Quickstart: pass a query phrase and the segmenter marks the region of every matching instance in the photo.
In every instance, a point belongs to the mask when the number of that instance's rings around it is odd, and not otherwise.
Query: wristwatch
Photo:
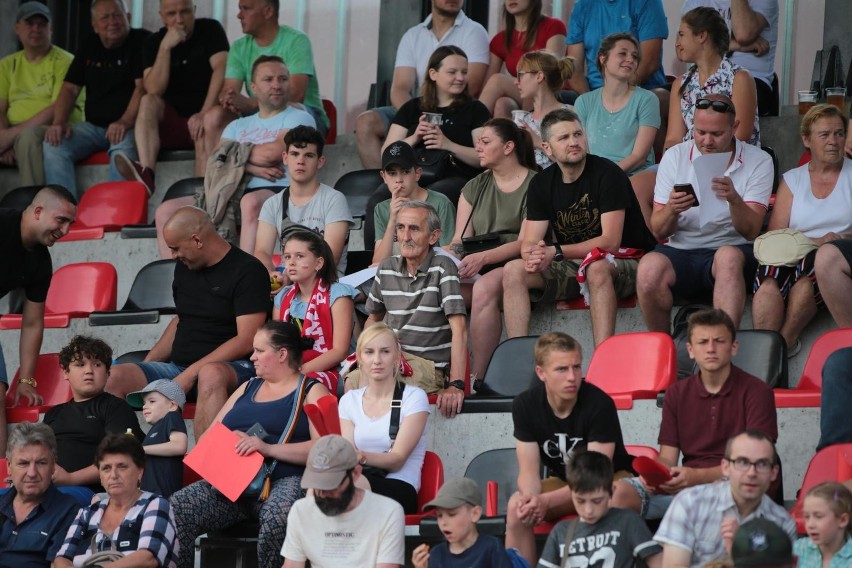
[[[35,389],[37,386],[37,382],[34,378],[30,377],[32,378],[19,378],[19,383],[28,385]]]
[[[562,250],[560,245],[558,243],[554,244],[555,249],[555,253],[553,259],[555,261],[561,261],[565,258]]]
[[[453,387],[459,390],[464,391],[465,387],[465,384],[463,380],[457,380],[459,379],[455,380],[451,380],[446,383],[446,388],[451,387]]]

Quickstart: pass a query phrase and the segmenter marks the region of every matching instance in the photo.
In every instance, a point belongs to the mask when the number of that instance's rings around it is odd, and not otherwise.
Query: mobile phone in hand
[[[675,184],[672,190],[679,192],[684,192],[693,196],[694,201],[691,207],[695,207],[699,205],[699,201],[696,193],[691,183],[684,183],[682,184]]]

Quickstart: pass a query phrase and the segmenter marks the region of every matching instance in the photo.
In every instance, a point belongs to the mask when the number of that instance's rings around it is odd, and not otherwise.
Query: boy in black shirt
[[[506,548],[515,547],[532,566],[537,561],[533,527],[544,520],[552,521],[575,512],[571,492],[566,481],[566,468],[575,452],[584,449],[597,451],[612,459],[614,468],[620,477],[632,474],[631,457],[625,449],[615,404],[609,396],[597,387],[582,380],[582,349],[577,341],[564,333],[554,332],[540,336],[535,347],[536,374],[542,382],[515,397],[512,410],[517,457],[519,464],[518,491],[510,498],[507,514]],[[540,474],[542,464],[546,465],[550,477],[542,480]]]

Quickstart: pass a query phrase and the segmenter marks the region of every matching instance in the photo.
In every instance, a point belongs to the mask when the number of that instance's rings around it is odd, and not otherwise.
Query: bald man
[[[189,400],[198,399],[194,424],[196,439],[206,430],[233,390],[254,375],[254,367],[248,359],[251,353],[254,334],[264,322],[270,307],[269,294],[270,286],[268,273],[260,261],[230,244],[217,234],[209,217],[203,210],[188,206],[177,210],[164,225],[164,239],[176,262],[173,287],[176,315],[142,363],[113,365],[107,385],[107,391],[118,396],[142,389],[148,383],[160,379],[171,379],[178,383],[188,395]]]
[[[9,209],[0,209],[0,241],[4,246],[4,251],[0,258],[0,298],[15,289],[22,288],[25,295],[23,306],[21,332],[19,344],[19,383],[15,395],[15,403],[40,404],[43,398],[35,391],[36,382],[33,377],[43,338],[45,302],[53,271],[51,256],[48,250],[57,240],[66,234],[76,215],[76,200],[66,189],[60,186],[47,186],[39,191],[30,205],[22,212]],[[8,377],[4,358],[0,346],[0,400],[4,400],[8,384]],[[5,455],[6,443],[5,404],[0,404],[0,455]]]

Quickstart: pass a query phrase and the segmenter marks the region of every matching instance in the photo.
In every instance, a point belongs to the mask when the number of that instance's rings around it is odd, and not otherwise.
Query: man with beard
[[[353,445],[340,435],[328,435],[318,440],[310,450],[301,483],[303,488],[310,490],[308,496],[297,501],[289,512],[287,533],[281,553],[285,559],[284,568],[303,568],[308,560],[314,568],[348,565],[353,566],[374,566],[378,568],[390,568],[404,565],[404,516],[402,507],[396,501],[357,487],[362,471]]]

